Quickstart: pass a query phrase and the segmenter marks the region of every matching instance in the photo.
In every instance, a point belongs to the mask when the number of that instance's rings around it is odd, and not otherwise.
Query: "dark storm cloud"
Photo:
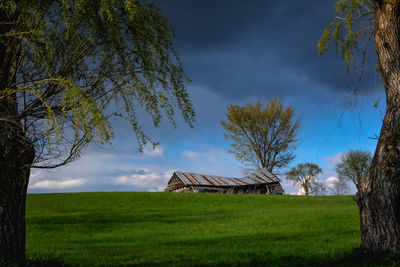
[[[187,72],[195,85],[206,86],[221,95],[236,98],[247,96],[282,96],[315,93],[318,88],[328,89],[339,92],[350,89],[344,81],[347,77],[344,64],[333,48],[322,56],[318,56],[316,45],[325,27],[332,19],[334,0],[282,1],[198,1],[164,0],[156,2],[174,26],[177,32],[176,47],[182,59]],[[372,48],[369,59],[373,62],[368,65],[374,66],[375,56]],[[372,84],[368,78],[364,84]]]

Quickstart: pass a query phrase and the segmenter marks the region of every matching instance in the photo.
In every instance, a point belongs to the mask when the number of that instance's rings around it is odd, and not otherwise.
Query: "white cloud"
[[[226,150],[222,149],[212,146],[206,145],[202,145],[201,147],[201,151],[192,151],[186,150],[182,152],[182,156],[183,158],[191,161],[214,162],[214,164],[223,157],[231,157],[231,156]]]
[[[165,188],[165,186],[160,186],[156,189],[152,188],[147,191],[149,192],[163,192]]]
[[[164,191],[165,188],[163,186],[159,186],[157,189],[158,192],[160,192]]]
[[[29,185],[36,183],[39,181],[44,179],[43,174],[44,171],[42,170],[35,169],[31,169],[31,171],[29,181]]]
[[[303,187],[300,187],[297,193],[297,195],[305,195],[305,189],[304,191]]]
[[[145,157],[158,157],[163,156],[164,151],[165,147],[166,146],[158,146],[153,149],[153,146],[150,144],[146,144],[146,145],[143,150],[143,154],[141,154]]]
[[[285,188],[285,187],[289,187],[293,185],[293,182],[289,181],[281,181],[281,186]]]
[[[324,159],[326,163],[327,164],[331,166],[334,166],[341,161],[341,156],[342,158],[343,153],[338,153],[334,155],[329,157],[325,157]]]
[[[66,189],[78,187],[84,185],[87,181],[84,179],[77,178],[79,179],[66,179],[61,181],[49,180],[44,180],[38,181],[34,183],[29,186],[31,189]]]
[[[186,151],[183,151],[182,154],[183,157],[189,160],[199,160],[202,156],[206,156],[207,155],[203,152]]]
[[[233,155],[228,152],[227,149],[222,149],[218,147],[202,144],[201,143],[199,151],[186,150],[181,152],[182,162],[178,165],[183,167],[182,171],[206,174],[213,175],[217,175],[229,177],[242,177],[242,175],[239,162],[234,159]]]
[[[130,185],[144,187],[158,187],[157,191],[163,190],[166,184],[171,177],[173,173],[173,171],[169,171],[164,173],[153,172],[149,172],[142,174],[136,174],[121,176],[117,178],[114,182],[115,185]]]
[[[119,159],[123,158],[127,159],[131,158],[132,159],[144,159],[156,157],[160,157],[164,155],[165,146],[157,146],[153,149],[152,145],[148,143],[144,146],[143,151],[142,153],[138,152],[139,153],[120,153],[98,152],[90,154],[86,156],[89,159]]]
[[[327,186],[331,188],[335,187],[334,186],[334,183],[339,180],[338,179],[338,178],[334,176],[330,176],[332,177],[328,177],[326,180]]]
[[[209,145],[202,143],[194,145],[191,139],[190,148],[194,147],[193,151],[189,149],[175,149],[172,145],[170,150],[166,150],[165,146],[161,146],[153,151],[151,146],[145,147],[143,154],[135,153],[120,153],[114,149],[108,150],[92,151],[73,163],[51,170],[33,169],[31,173],[29,186],[28,188],[30,193],[52,192],[60,192],[117,191],[124,191],[128,190],[139,191],[146,191],[150,190],[159,191],[163,191],[174,171],[178,170],[199,173],[212,174],[233,177],[240,177],[240,169],[236,160],[226,150],[219,147]]]

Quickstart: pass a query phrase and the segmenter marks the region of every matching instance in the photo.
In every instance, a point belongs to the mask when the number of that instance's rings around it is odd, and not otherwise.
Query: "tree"
[[[319,195],[323,194],[326,190],[325,186],[320,182],[318,181],[317,176],[319,174],[323,171],[318,165],[311,163],[299,163],[296,167],[292,167],[289,172],[286,173],[286,179],[293,182],[294,185],[299,185],[306,196],[313,194],[315,195]]]
[[[339,0],[335,5],[335,20],[328,25],[318,45],[320,52],[326,51],[331,40],[336,43],[337,51],[345,60],[348,67],[354,62],[354,55],[361,50],[361,63],[365,62],[366,48],[369,42],[373,38],[378,59],[378,69],[383,83],[386,96],[386,111],[375,152],[372,159],[369,173],[359,180],[359,189],[356,197],[359,208],[361,235],[361,248],[367,250],[400,252],[400,228],[399,224],[400,218],[399,206],[400,197],[400,70],[400,2],[392,0]],[[362,72],[364,64],[360,64]]]
[[[330,184],[328,186],[329,191],[334,195],[343,195],[348,193],[349,191],[349,187],[347,181],[344,177],[339,176],[338,178],[334,177],[332,177],[328,178],[328,182],[330,182]]]
[[[109,143],[112,136],[110,119],[117,116],[126,120],[134,127],[140,151],[148,141],[156,145],[142,130],[136,111],[142,109],[150,113],[154,126],[158,126],[164,114],[174,126],[174,113],[177,108],[181,111],[184,119],[191,127],[194,120],[194,112],[184,84],[188,81],[171,40],[174,35],[173,29],[159,9],[151,4],[143,4],[136,0],[62,0],[5,0],[0,3],[0,211],[0,262],[23,260],[25,255],[25,203],[27,187],[31,168],[54,168],[68,163],[77,158],[84,147],[90,142]]]
[[[297,146],[298,140],[297,138],[300,122],[294,118],[294,109],[290,106],[285,109],[282,100],[273,99],[264,108],[262,103],[258,102],[254,105],[250,103],[243,107],[236,105],[232,105],[228,106],[228,112],[226,115],[226,121],[220,121],[226,132],[224,138],[232,138],[233,141],[230,152],[240,161],[248,166],[252,166],[257,169],[264,168],[271,172],[277,168],[281,168],[289,164],[295,158],[294,151]]]
[[[357,189],[359,189],[359,184],[362,178],[368,175],[370,163],[371,163],[371,153],[366,151],[354,150],[355,151],[350,151],[341,156],[341,160],[336,166],[336,171],[339,177],[353,182]]]

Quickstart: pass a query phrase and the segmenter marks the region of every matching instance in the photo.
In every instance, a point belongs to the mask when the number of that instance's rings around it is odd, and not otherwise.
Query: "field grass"
[[[291,196],[237,195],[179,193],[137,193],[120,192],[114,193],[38,194],[28,195],[27,206],[27,257],[60,258],[67,264],[86,266],[171,265],[288,265],[336,265],[353,252],[360,243],[359,224],[357,206],[350,196],[329,196],[313,197]]]

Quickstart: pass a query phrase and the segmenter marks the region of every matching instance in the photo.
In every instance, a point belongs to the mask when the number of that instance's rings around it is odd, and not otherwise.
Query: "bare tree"
[[[330,178],[335,178],[328,182],[330,182],[330,183],[327,188],[333,195],[344,195],[349,193],[349,189],[350,189],[346,179],[345,179],[342,177],[337,177],[339,178],[333,177]],[[329,177],[328,179],[330,179]]]

